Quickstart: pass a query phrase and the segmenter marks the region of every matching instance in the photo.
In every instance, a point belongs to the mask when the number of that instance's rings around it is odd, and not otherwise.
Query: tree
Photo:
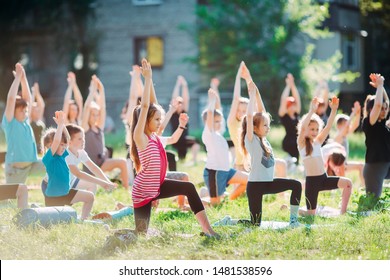
[[[237,0],[231,1],[211,0],[204,4],[198,5],[197,14],[199,19],[198,32],[199,55],[195,60],[201,71],[210,77],[217,74],[222,74],[222,80],[226,82],[231,86],[239,64],[241,60],[245,61],[249,68],[253,78],[260,88],[269,111],[275,115],[279,102],[280,95],[285,84],[284,80],[287,73],[292,73],[301,87],[301,93],[307,96],[310,89],[302,79],[302,70],[313,64],[321,66],[318,61],[311,59],[312,48],[310,45],[313,41],[330,35],[329,31],[321,25],[328,15],[328,5],[322,5],[310,0],[285,1],[281,0],[243,1]],[[340,54],[331,61],[341,60]],[[323,66],[330,62],[323,62]]]
[[[39,42],[44,38],[50,38],[55,45],[52,49],[55,50],[56,63],[68,59],[70,53],[78,54],[79,52],[85,58],[89,58],[95,54],[95,50],[98,38],[98,34],[91,29],[94,17],[95,4],[96,0],[15,0],[9,2],[0,9],[0,39],[1,43],[0,54],[0,85],[1,99],[5,99],[9,86],[12,80],[12,71],[16,62],[20,60],[21,51],[20,47],[21,43],[30,41]],[[86,92],[90,77],[94,70],[87,67],[83,67],[77,71],[78,76],[81,76],[79,85],[83,92]],[[78,70],[72,69],[73,65],[69,59],[69,70]]]

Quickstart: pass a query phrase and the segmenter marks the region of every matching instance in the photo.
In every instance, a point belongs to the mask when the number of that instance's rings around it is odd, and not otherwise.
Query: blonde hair
[[[253,126],[256,127],[260,126],[264,121],[268,119],[270,122],[272,118],[269,113],[265,113],[259,112],[253,115]],[[249,154],[248,153],[245,147],[245,136],[247,132],[247,116],[244,116],[242,124],[241,141],[241,146],[245,156],[246,155]],[[265,144],[265,137],[261,137],[254,132],[259,138],[261,147],[263,150],[267,158],[271,157],[272,151],[272,150],[269,146]]]

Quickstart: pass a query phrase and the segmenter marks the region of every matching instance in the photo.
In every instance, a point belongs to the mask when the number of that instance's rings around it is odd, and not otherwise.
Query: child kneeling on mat
[[[89,191],[72,189],[70,183],[70,171],[65,159],[69,154],[67,149],[70,138],[65,126],[65,114],[61,111],[56,111],[53,119],[57,125],[57,129],[49,128],[45,133],[43,137],[43,142],[44,146],[47,150],[42,160],[46,168],[48,178],[47,182],[43,180],[42,185],[42,189],[45,196],[45,206],[56,206],[71,205],[77,202],[84,202],[82,209],[81,217],[82,221],[88,217],[92,208],[94,200],[94,194]]]

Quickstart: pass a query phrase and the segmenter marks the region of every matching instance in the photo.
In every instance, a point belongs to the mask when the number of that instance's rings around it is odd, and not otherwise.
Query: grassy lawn
[[[106,238],[111,235],[103,226],[89,223],[76,223],[57,225],[47,228],[35,228],[19,229],[12,221],[18,211],[14,201],[0,203],[0,259],[61,259],[72,260],[89,259],[93,260],[100,259],[127,260],[135,259],[188,260],[211,259],[218,260],[231,259],[304,260],[332,260],[339,259],[388,260],[390,256],[390,212],[381,212],[368,217],[362,217],[348,214],[338,218],[316,218],[314,227],[303,227],[281,231],[263,230],[241,226],[221,226],[214,229],[222,236],[220,240],[210,239],[200,236],[200,227],[197,223],[193,214],[177,211],[159,212],[153,209],[150,226],[154,233],[145,237],[139,237],[137,241],[126,246],[116,247],[105,245]],[[249,213],[246,196],[234,201],[229,201],[217,207],[206,209],[211,224],[227,215],[237,218],[249,218]],[[266,195],[263,204],[263,220],[289,221],[289,209],[281,210],[281,206],[289,202],[288,195]],[[92,212],[93,214],[113,209],[117,200],[131,205],[131,197],[122,187],[109,194],[99,188]],[[364,135],[355,133],[350,141],[351,158],[355,160],[364,160]],[[188,172],[192,181],[199,187],[202,183],[203,161],[194,167],[178,162],[178,169]],[[123,141],[123,131],[113,135],[106,135],[106,144],[114,147],[114,156],[124,156]],[[281,140],[285,132],[279,127],[273,128],[269,138],[277,157],[284,157],[285,153],[281,151]],[[319,204],[338,208],[341,195],[339,191],[320,193]],[[357,210],[357,201],[364,192],[358,185],[358,174],[347,174],[356,184],[348,210],[353,211]],[[133,216],[128,216],[110,224],[111,229],[134,228]],[[35,202],[43,205],[43,198],[40,189],[32,189],[29,193],[29,202]],[[159,208],[177,208],[173,199],[165,199],[160,202]],[[37,174],[29,178],[28,185],[38,185],[43,174]],[[4,182],[4,168],[0,167],[0,182]],[[302,173],[288,175],[302,180]],[[73,206],[80,214],[81,206],[77,204]],[[206,157],[203,151],[199,159]],[[300,222],[305,223],[304,219],[300,217]],[[302,198],[301,206],[305,205]]]

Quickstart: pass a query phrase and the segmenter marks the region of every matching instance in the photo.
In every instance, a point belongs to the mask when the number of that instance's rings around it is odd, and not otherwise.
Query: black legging
[[[248,199],[250,213],[251,215],[251,221],[253,225],[260,225],[261,221],[262,213],[262,199],[264,194],[273,194],[281,192],[288,190],[292,190],[290,201],[290,205],[299,205],[301,197],[302,189],[301,183],[297,180],[280,178],[276,178],[270,182],[248,182],[246,191]]]
[[[193,183],[189,182],[178,181],[178,180],[165,179],[163,183],[160,188],[160,194],[153,200],[157,200],[162,198],[166,198],[179,195],[185,195],[187,198],[192,211],[196,214],[205,209]],[[136,233],[146,233],[148,228],[150,217],[152,200],[149,203],[141,207],[134,209],[134,214],[136,229]]]

